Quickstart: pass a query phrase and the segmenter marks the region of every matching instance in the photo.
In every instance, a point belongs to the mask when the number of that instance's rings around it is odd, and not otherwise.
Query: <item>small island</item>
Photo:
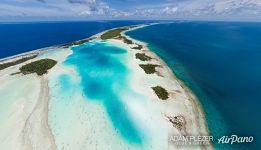
[[[123,40],[124,43],[129,44],[133,44],[133,41],[129,39],[124,36],[121,35],[122,32],[130,29],[132,27],[121,27],[123,28],[119,28],[111,30],[110,30],[102,34],[100,37],[102,40],[113,39],[113,38]]]
[[[156,67],[157,67],[160,65],[152,64],[139,64],[140,67],[144,70],[146,74],[152,74],[158,72],[156,71]]]
[[[135,54],[136,58],[137,59],[138,59],[142,61],[148,61],[152,59],[152,58],[148,56],[144,53],[137,53]]]
[[[121,37],[121,32],[125,31],[129,29],[128,27],[121,27],[123,28],[119,28],[111,30],[110,30],[102,34],[100,37],[102,40],[105,40],[119,37],[120,35]]]
[[[43,59],[32,62],[23,66],[19,69],[24,75],[32,73],[35,73],[40,76],[46,73],[47,73],[48,70],[52,68],[52,67],[56,65],[57,61],[50,59],[46,58],[48,59]]]
[[[171,122],[174,127],[181,131],[184,130],[186,123],[185,118],[183,116],[179,115],[178,116],[170,117],[172,116],[167,116],[168,120]]]
[[[157,87],[152,87],[152,88],[156,94],[160,99],[165,100],[169,98],[169,92],[168,94],[167,90],[160,86],[155,86]]]
[[[140,50],[144,47],[143,46],[139,44],[138,43],[136,47],[133,47],[133,49]]]

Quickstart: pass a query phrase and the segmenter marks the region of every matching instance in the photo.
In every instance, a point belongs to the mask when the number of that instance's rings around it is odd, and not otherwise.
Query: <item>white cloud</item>
[[[80,17],[85,18],[98,16],[108,18],[165,18],[169,19],[176,18],[192,18],[196,17],[203,18],[208,18],[245,17],[250,17],[260,19],[261,17],[261,0],[166,0],[165,3],[160,3],[157,5],[144,5],[133,8],[129,8],[128,10],[119,8],[117,9],[113,8],[113,6],[109,7],[109,5],[101,0],[3,0],[0,3],[0,16],[20,16],[51,17]]]
[[[95,0],[54,0],[56,1],[50,0],[26,0],[28,1],[20,0],[11,0],[5,3],[0,3],[0,17],[42,17],[70,17],[77,18],[100,17],[113,18],[122,17],[126,17],[130,15],[130,13],[124,11],[118,10],[111,8],[105,3],[101,1]]]
[[[179,1],[175,0],[169,0],[168,3],[156,6],[150,6],[138,8],[133,15],[142,16],[153,16],[171,18],[214,18],[212,19],[219,18],[253,18],[260,19],[261,17],[261,0],[182,0]]]
[[[4,3],[0,3],[0,16],[37,16],[42,17],[55,16],[59,17],[60,16],[68,16],[66,17],[74,16],[78,16],[81,12],[89,10],[91,13],[95,8],[95,12],[98,11],[98,13],[102,13],[98,10],[97,6],[101,6],[99,2],[96,2],[96,0],[54,0],[56,1],[50,0],[29,0],[25,1],[21,0],[11,0],[11,1]]]

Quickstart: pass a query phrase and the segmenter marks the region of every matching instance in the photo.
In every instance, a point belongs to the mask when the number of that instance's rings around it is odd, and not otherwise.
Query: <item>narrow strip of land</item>
[[[30,115],[26,121],[22,134],[24,144],[27,150],[55,150],[56,148],[54,140],[54,138],[48,124],[48,112],[49,94],[48,79],[44,76],[42,76],[40,80],[41,80],[41,87],[38,100],[36,105]]]

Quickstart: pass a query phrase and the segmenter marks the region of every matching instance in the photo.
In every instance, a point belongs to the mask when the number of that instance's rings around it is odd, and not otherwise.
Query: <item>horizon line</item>
[[[68,19],[62,20],[56,20],[50,19],[44,20],[45,19],[41,20],[10,20],[2,21],[0,19],[0,24],[4,24],[19,23],[43,23],[68,22],[99,22],[116,21],[145,21],[152,22],[156,21],[162,22],[167,21],[171,21],[190,22],[188,21],[195,22],[243,22],[241,23],[246,22],[252,23],[250,22],[257,23],[261,23],[261,20],[246,20],[228,19],[78,19],[66,20]]]

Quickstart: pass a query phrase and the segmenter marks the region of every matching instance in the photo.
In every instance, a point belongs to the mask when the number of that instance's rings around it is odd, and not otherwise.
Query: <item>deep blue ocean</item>
[[[146,42],[151,49],[164,59],[178,77],[186,83],[195,93],[199,99],[205,111],[211,134],[218,138],[224,135],[229,136],[233,134],[240,136],[255,136],[255,143],[247,144],[215,144],[216,149],[259,149],[261,145],[261,120],[259,115],[261,114],[261,23],[217,22],[175,22],[177,23],[155,25],[128,32],[128,35],[139,40]]]
[[[122,26],[138,24],[146,22],[151,22],[149,21],[91,21],[87,22],[42,22],[12,23],[0,23],[0,58],[6,57],[36,49],[56,45],[66,43],[78,40],[89,37],[100,32],[108,29],[117,27]]]

